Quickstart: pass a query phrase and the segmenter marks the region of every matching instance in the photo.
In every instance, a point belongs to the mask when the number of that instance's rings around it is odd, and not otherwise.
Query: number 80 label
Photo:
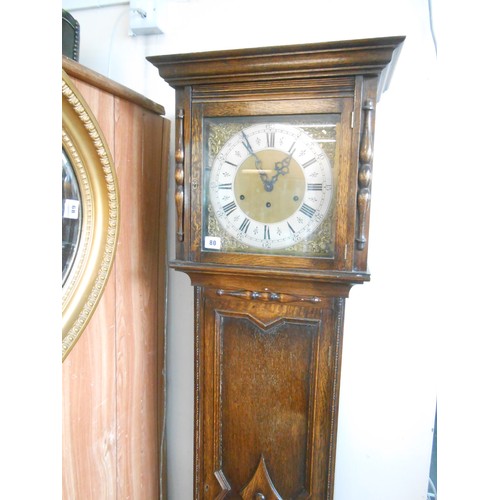
[[[205,249],[216,250],[220,250],[221,248],[221,239],[220,237],[212,236],[206,236],[205,239],[204,243]]]

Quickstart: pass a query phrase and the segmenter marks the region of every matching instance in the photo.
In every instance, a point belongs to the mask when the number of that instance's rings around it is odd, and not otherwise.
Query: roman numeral
[[[289,222],[287,222],[287,224],[289,228],[292,233],[295,233],[295,231],[292,226],[291,226]]]
[[[247,233],[248,227],[249,229],[250,221],[248,218],[245,218],[245,219],[242,223],[239,228],[239,230],[245,233]]]
[[[314,191],[322,191],[322,183],[308,183],[307,186],[307,190]]]
[[[224,162],[234,167],[237,167],[237,164],[231,162],[227,160]]]
[[[265,239],[270,239],[270,232],[269,227],[268,225],[264,225],[264,239],[267,240]]]
[[[235,209],[236,211],[236,205],[235,201],[233,201],[223,206],[223,210],[227,216],[231,214]]]
[[[267,142],[267,146],[270,147],[274,147],[275,143],[275,132],[273,131],[268,131],[270,132],[266,132]]]
[[[304,203],[300,209],[300,213],[301,212],[305,215],[311,218],[314,214],[317,211],[305,203]]]
[[[218,189],[225,190],[230,190],[232,186],[231,183],[223,183],[218,185]]]
[[[316,158],[312,158],[312,159],[308,161],[303,164],[303,168],[306,168],[313,164],[317,161]]]

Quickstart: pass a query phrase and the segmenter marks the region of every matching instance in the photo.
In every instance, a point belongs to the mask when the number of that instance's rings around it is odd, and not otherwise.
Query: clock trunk
[[[196,294],[200,320],[196,333],[197,355],[196,377],[198,392],[196,419],[196,490],[204,498],[327,498],[333,493],[333,479],[338,392],[340,379],[340,360],[344,298],[321,298],[314,304],[305,296],[282,295],[280,301],[271,295],[197,287]]]

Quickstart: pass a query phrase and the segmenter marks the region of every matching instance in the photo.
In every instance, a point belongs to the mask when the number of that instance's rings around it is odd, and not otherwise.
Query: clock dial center
[[[275,223],[287,219],[298,209],[306,191],[306,181],[302,170],[297,161],[290,157],[286,172],[282,168],[279,172],[280,164],[289,155],[276,149],[266,149],[258,152],[258,156],[261,168],[256,168],[254,157],[250,156],[239,166],[234,179],[234,191],[238,206],[247,216],[256,221],[264,223]],[[265,182],[262,181],[265,174]]]

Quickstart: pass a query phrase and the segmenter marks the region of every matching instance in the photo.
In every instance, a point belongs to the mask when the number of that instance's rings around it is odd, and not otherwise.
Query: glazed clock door
[[[317,269],[345,268],[344,244],[353,237],[347,234],[345,220],[337,217],[339,202],[344,203],[346,190],[354,188],[355,179],[349,177],[349,158],[340,153],[352,140],[351,118],[353,103],[351,98],[295,100],[292,109],[287,101],[230,103],[224,102],[195,103],[193,110],[194,134],[202,136],[202,141],[193,144],[193,157],[196,163],[192,183],[192,250],[196,260],[203,262],[227,262],[232,258],[240,264],[254,264],[257,255],[260,265],[270,267],[303,268],[311,267],[313,258]],[[349,215],[354,225],[355,209],[352,205]]]
[[[344,299],[302,297],[294,295],[208,289],[197,287],[201,329],[196,333],[200,359],[197,368],[197,384],[200,396],[197,409],[196,430],[197,454],[196,458],[197,490],[206,499],[236,498],[240,499],[325,498],[332,493],[336,404],[339,379],[340,340]]]

